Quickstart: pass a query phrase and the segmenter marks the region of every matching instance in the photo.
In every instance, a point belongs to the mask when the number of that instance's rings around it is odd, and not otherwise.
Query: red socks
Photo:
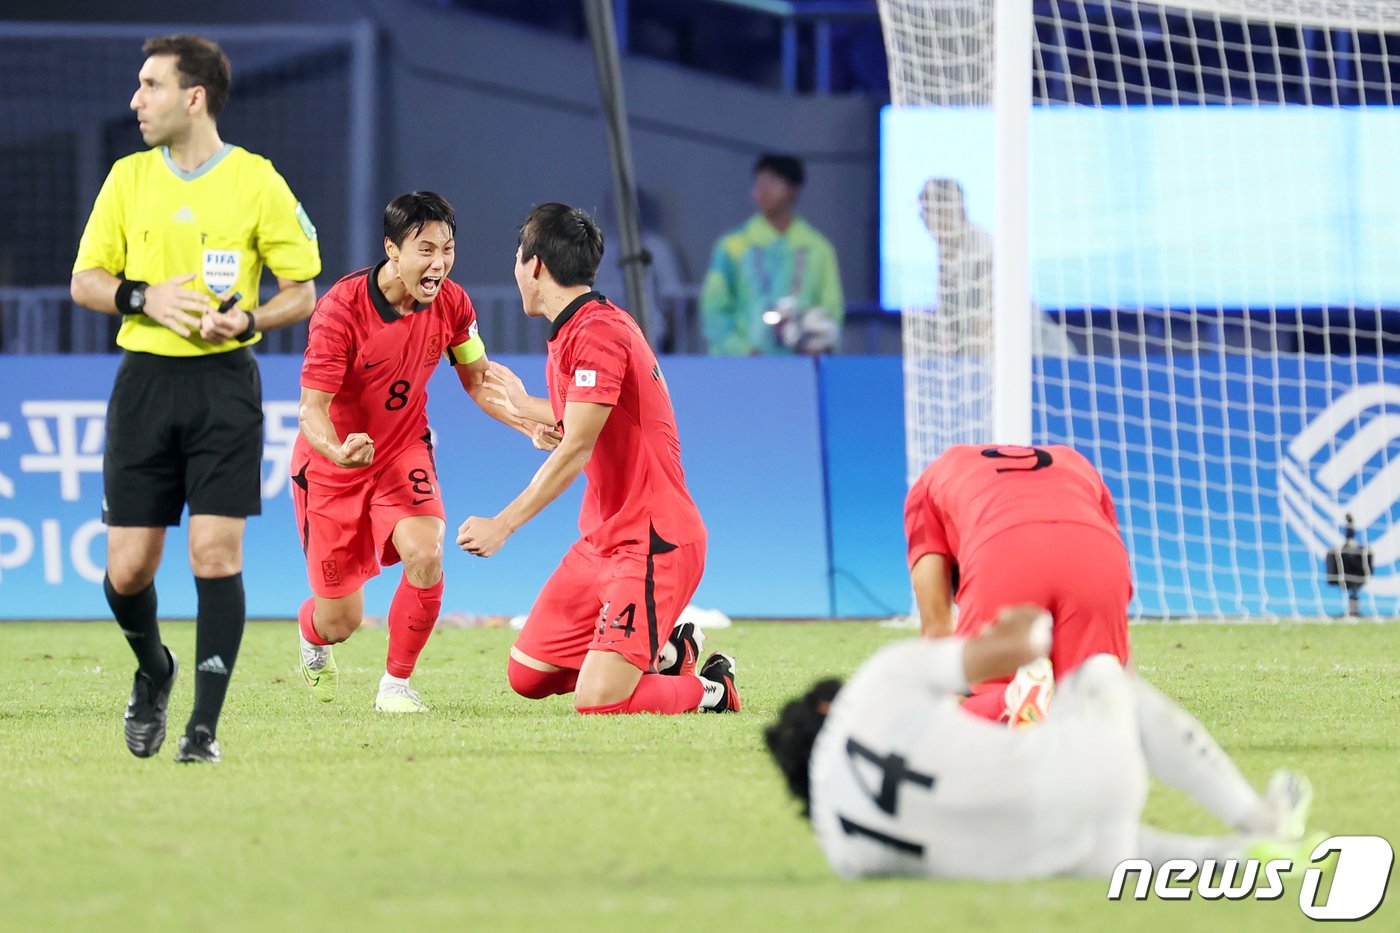
[[[317,631],[314,626],[315,597],[309,597],[300,608],[298,618],[301,636],[313,645],[323,646],[330,644]]]
[[[588,714],[644,713],[677,714],[696,711],[704,695],[704,687],[698,677],[643,674],[630,697],[618,703],[578,708],[578,712]],[[579,671],[570,669],[542,671],[521,663],[512,657],[508,660],[507,674],[512,691],[530,700],[575,692]]]
[[[392,676],[404,679],[409,678],[440,614],[443,590],[443,578],[428,588],[414,587],[405,576],[401,581],[391,604],[388,617],[389,643],[386,670]]]
[[[530,699],[541,699],[554,695],[572,693],[576,686],[578,670],[562,669],[551,671],[541,671],[520,663],[514,658],[509,658],[508,663],[508,679],[511,687],[517,694]]]
[[[696,711],[705,693],[699,678],[695,676],[671,676],[656,674],[643,674],[631,696],[626,700],[613,704],[578,708],[578,712],[585,714],[644,713],[677,714]]]

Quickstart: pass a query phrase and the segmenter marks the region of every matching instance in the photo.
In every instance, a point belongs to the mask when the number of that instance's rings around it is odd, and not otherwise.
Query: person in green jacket
[[[845,309],[836,255],[830,241],[793,211],[806,176],[802,160],[790,155],[764,154],[755,163],[752,197],[760,212],[718,239],[703,286],[700,307],[703,327],[711,355],[746,355],[832,352],[837,348]]]

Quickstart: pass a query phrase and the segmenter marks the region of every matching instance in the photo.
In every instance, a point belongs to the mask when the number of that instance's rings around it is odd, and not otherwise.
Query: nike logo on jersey
[[[364,366],[365,369],[369,369],[378,366],[387,361],[388,360],[382,360],[371,363],[365,363]]]
[[[420,499],[413,500],[411,504],[414,506],[431,501],[435,498],[431,496]]]

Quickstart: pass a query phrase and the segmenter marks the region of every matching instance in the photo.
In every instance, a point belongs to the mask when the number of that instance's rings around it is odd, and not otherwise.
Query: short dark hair
[[[451,234],[455,239],[455,210],[443,197],[434,192],[416,191],[398,196],[388,203],[384,211],[384,236],[399,247],[407,238],[418,234],[427,223],[442,222],[448,227]]]
[[[779,176],[795,187],[802,187],[805,182],[805,167],[803,162],[800,158],[791,155],[774,153],[762,153],[756,162],[753,170],[754,174],[766,171]]]
[[[774,760],[785,779],[789,790],[803,805],[803,816],[810,816],[809,766],[812,749],[817,736],[825,722],[830,705],[844,684],[840,679],[828,678],[817,682],[802,696],[792,700],[783,708],[776,720],[765,729],[764,738]]]
[[[539,257],[557,284],[562,286],[593,285],[604,250],[604,237],[599,227],[585,211],[557,202],[549,202],[534,208],[519,229],[519,244],[522,262]]]
[[[212,40],[196,35],[171,35],[149,38],[143,45],[143,54],[148,57],[169,55],[176,57],[176,67],[181,77],[180,85],[184,90],[199,85],[205,89],[208,113],[213,119],[218,117],[228,99],[231,82],[231,65],[224,51]]]
[[[954,202],[961,204],[965,204],[965,191],[963,185],[957,179],[946,177],[935,177],[927,180],[920,194],[921,203],[937,206]]]

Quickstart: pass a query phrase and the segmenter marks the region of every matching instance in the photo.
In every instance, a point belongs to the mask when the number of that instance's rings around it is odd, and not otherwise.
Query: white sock
[[[1274,828],[1269,807],[1245,779],[1228,755],[1199,721],[1139,677],[1132,677],[1142,746],[1149,771],[1165,783],[1187,794],[1199,804],[1231,827],[1246,832],[1270,832]]]
[[[703,686],[704,692],[700,704],[696,709],[714,709],[724,704],[726,695],[726,687],[722,682],[711,680],[707,678],[698,678]]]
[[[394,677],[386,672],[382,677],[379,685],[381,690],[387,686],[394,685],[400,685],[405,687],[409,686],[409,679]]]

